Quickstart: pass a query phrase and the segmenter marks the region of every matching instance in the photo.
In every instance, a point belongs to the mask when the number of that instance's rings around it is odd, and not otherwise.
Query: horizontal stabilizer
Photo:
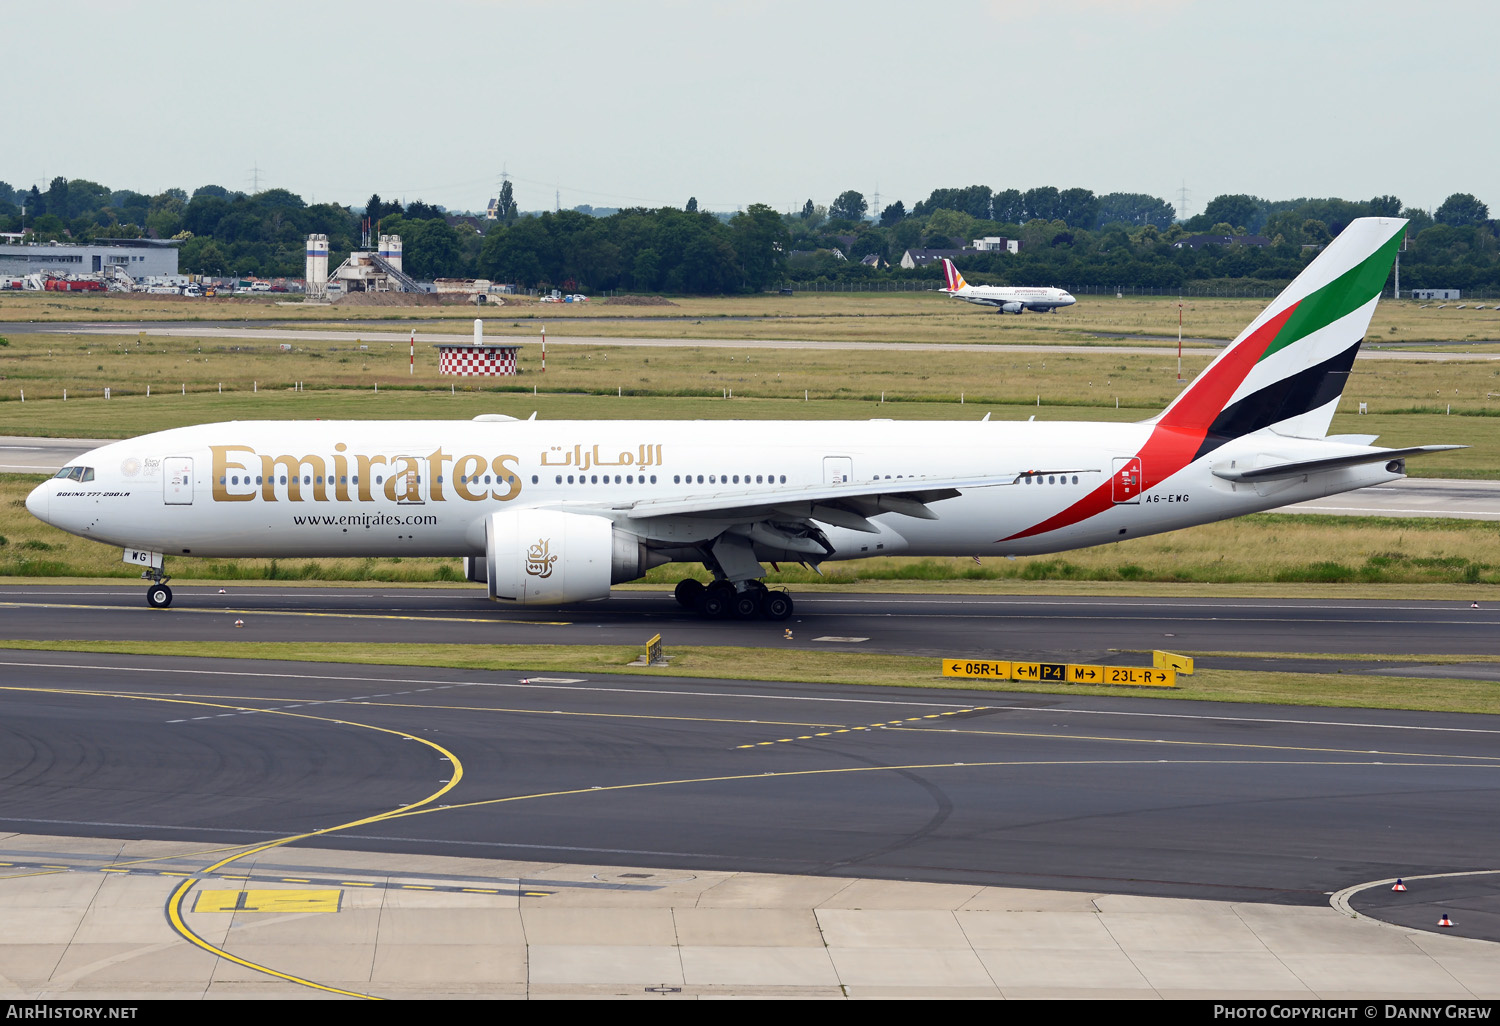
[[[1407,457],[1468,447],[1463,445],[1429,445],[1396,449],[1375,449],[1364,452],[1325,458],[1299,461],[1243,470],[1229,469],[1214,469],[1213,474],[1221,479],[1238,482],[1264,481],[1302,476],[1372,463],[1403,460]]]

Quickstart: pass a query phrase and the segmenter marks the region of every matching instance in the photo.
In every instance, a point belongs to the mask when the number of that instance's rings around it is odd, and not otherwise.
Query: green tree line
[[[1167,288],[1222,280],[1284,283],[1356,216],[1401,216],[1410,218],[1402,286],[1500,289],[1495,223],[1485,205],[1470,193],[1454,193],[1432,212],[1408,208],[1392,195],[1354,201],[1335,198],[1272,200],[1237,193],[1217,196],[1195,217],[1179,222],[1169,202],[1143,193],[1096,194],[1085,188],[992,189],[985,185],[936,189],[909,208],[899,199],[876,212],[858,190],[847,190],[825,206],[808,199],[801,209],[782,214],[760,203],[728,216],[686,207],[631,208],[600,217],[576,210],[522,216],[507,181],[495,220],[451,217],[443,208],[418,200],[404,204],[372,195],[363,207],[308,202],[284,188],[249,194],[212,185],[151,195],[58,176],[44,189],[19,190],[0,181],[0,227],[41,241],[152,236],[182,240],[180,267],[192,273],[297,277],[302,273],[305,237],[313,232],[327,234],[335,263],[360,244],[362,229],[402,235],[406,270],[416,278],[482,277],[527,287],[702,294],[755,292],[789,281],[938,279],[940,269],[897,267],[907,249],[961,249],[985,235],[1019,240],[1020,253],[964,253],[958,265],[978,283]],[[1241,244],[1191,247],[1183,240],[1199,233],[1246,240]]]

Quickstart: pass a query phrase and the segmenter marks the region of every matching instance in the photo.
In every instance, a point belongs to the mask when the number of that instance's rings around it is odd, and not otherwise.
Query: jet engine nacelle
[[[1020,302],[1006,302],[1000,305],[999,310],[1004,313],[1021,314],[1024,308],[1024,304]]]
[[[632,580],[668,559],[648,550],[637,536],[618,530],[609,518],[596,515],[533,509],[493,513],[486,520],[485,580],[490,599],[521,605],[548,605],[608,598],[611,583]]]

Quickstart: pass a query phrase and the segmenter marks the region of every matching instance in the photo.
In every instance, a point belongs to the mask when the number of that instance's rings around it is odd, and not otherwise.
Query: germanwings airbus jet
[[[977,286],[968,284],[950,258],[943,258],[946,282],[946,287],[938,291],[967,302],[993,307],[996,313],[1014,313],[1018,315],[1027,310],[1056,313],[1057,308],[1074,305],[1077,299],[1065,290],[1056,288],[1027,287]]]
[[[1369,218],[1352,223],[1161,414],[1140,423],[939,422],[523,421],[490,413],[472,421],[236,422],[177,428],[103,446],[34,489],[26,505],[37,517],[78,536],[125,547],[124,561],[143,566],[149,606],[170,605],[166,557],[463,556],[469,580],[484,583],[492,600],[515,605],[546,605],[607,598],[611,587],[669,562],[700,562],[713,574],[711,585],[685,579],[676,588],[677,601],[708,616],[787,618],[792,597],[763,585],[764,563],[820,563],[879,555],[1014,556],[1057,552],[1206,523],[1401,478],[1407,456],[1461,446],[1374,447],[1374,436],[1326,433],[1387,276],[1405,221]]]

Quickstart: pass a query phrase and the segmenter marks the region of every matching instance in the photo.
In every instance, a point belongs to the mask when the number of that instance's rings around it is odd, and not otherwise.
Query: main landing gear
[[[683,608],[696,611],[705,618],[716,619],[732,617],[736,619],[753,619],[759,617],[770,620],[787,620],[793,613],[793,600],[788,592],[768,589],[762,582],[755,580],[742,582],[740,591],[728,580],[717,580],[706,586],[695,579],[686,579],[679,582],[674,593],[676,600]]]

